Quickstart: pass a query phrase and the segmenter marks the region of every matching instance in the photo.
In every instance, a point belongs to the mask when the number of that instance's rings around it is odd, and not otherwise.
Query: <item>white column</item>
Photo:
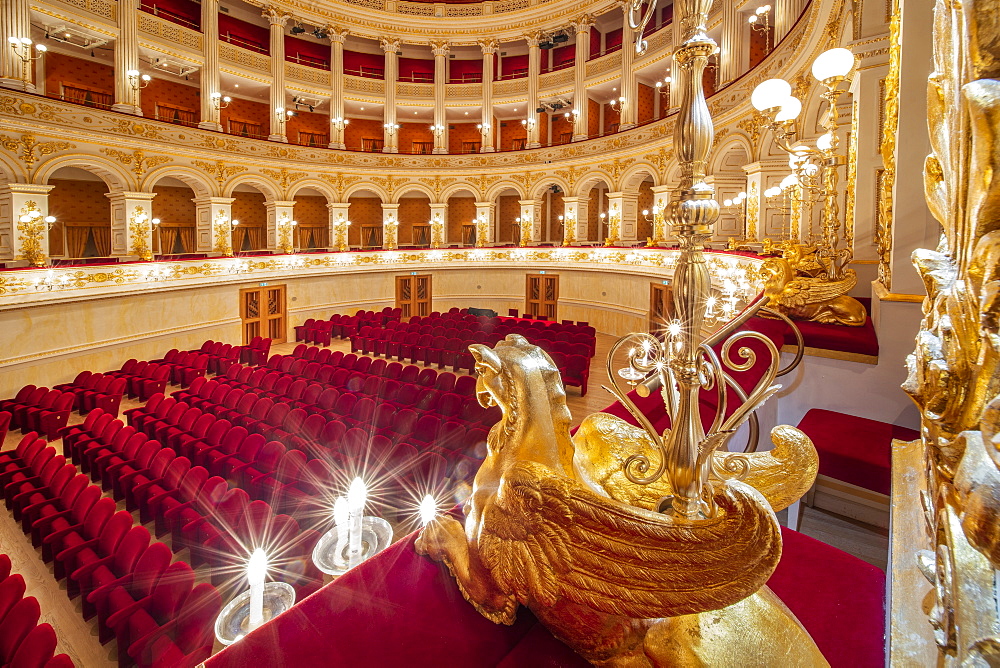
[[[435,63],[434,80],[433,88],[434,92],[434,125],[444,129],[434,131],[434,143],[433,154],[445,154],[449,152],[449,141],[445,108],[445,88],[448,78],[448,55],[450,51],[449,42],[442,40],[430,42]]]
[[[853,211],[845,210],[850,229],[845,231],[845,242],[853,241],[854,260],[872,261],[877,259],[875,244],[878,222],[878,213],[872,203],[879,201],[878,186],[878,172],[882,168],[880,115],[883,103],[880,87],[880,83],[888,74],[888,64],[877,66],[872,62],[866,69],[858,70],[854,73],[850,89],[852,96],[852,118],[848,155],[855,155],[854,163],[846,166],[847,173],[842,175],[843,182],[848,190],[853,188]]]
[[[330,111],[331,127],[329,148],[340,149],[345,149],[344,132],[346,121],[344,113],[344,41],[349,31],[343,28],[328,26],[325,30],[331,40],[331,96]]]
[[[26,0],[1,0],[0,5],[0,47],[0,86],[23,90],[23,85],[21,77],[22,61],[14,53],[7,41],[9,37],[26,38],[31,38],[30,11],[30,2]],[[29,85],[28,90],[33,91],[35,86]]]
[[[494,67],[494,58],[498,48],[498,41],[494,39],[487,39],[478,41],[483,54],[482,104],[481,124],[487,128],[486,132],[481,133],[483,138],[480,152],[495,152],[495,140],[499,129],[493,126],[493,93]]]
[[[5,184],[0,189],[0,260],[9,261],[28,259],[33,255],[37,257],[36,265],[47,261],[49,248],[48,237],[48,227],[43,218],[49,215],[48,206],[48,194],[55,186],[24,184]],[[33,223],[20,223],[20,217],[38,211],[38,215],[33,217]]]
[[[200,71],[200,117],[199,128],[211,130],[222,131],[220,111],[215,105],[222,101],[212,96],[221,96],[221,89],[219,71],[219,39],[218,18],[219,4],[218,0],[201,0],[201,20],[204,64]]]
[[[563,197],[564,209],[563,214],[563,246],[578,244],[582,240],[586,240],[587,235],[589,208],[589,197]]]
[[[521,224],[521,246],[528,246],[532,242],[538,242],[541,238],[541,201],[529,199],[527,200],[519,200]]]
[[[114,191],[105,194],[111,202],[111,256],[141,256],[149,252],[152,246],[152,228],[150,222],[152,218],[152,202],[156,193],[125,191]]]
[[[719,75],[718,82],[720,86],[736,78],[740,74],[741,53],[745,46],[740,38],[746,22],[737,10],[736,0],[724,0],[721,4],[722,20],[722,32],[719,57]]]
[[[200,197],[193,200],[196,206],[196,252],[208,253],[215,252],[221,253],[225,251],[218,245],[218,234],[215,228],[216,222],[223,219],[228,222],[231,218],[231,208],[235,199],[224,197]],[[231,252],[231,235],[226,234],[228,244]]]
[[[398,246],[398,231],[399,221],[398,214],[399,204],[382,203],[383,219],[383,249],[388,250],[395,250]]]
[[[294,219],[294,209],[295,203],[292,199],[287,201],[277,200],[266,200],[265,205],[267,212],[266,249],[289,253],[294,245],[294,231],[291,223]]]
[[[620,4],[624,14],[623,21],[621,56],[621,96],[625,97],[625,102],[621,105],[619,130],[625,130],[635,126],[637,122],[637,97],[638,93],[637,82],[634,70],[634,59],[636,54],[635,45],[635,31],[630,28],[628,21],[628,15],[630,3],[626,1]]]
[[[478,201],[475,203],[476,211],[476,222],[484,218],[486,222],[486,234],[481,236],[480,227],[477,223],[476,246],[484,246],[497,240],[495,216],[495,204],[492,202],[482,202]]]
[[[788,33],[800,15],[802,8],[802,0],[775,0],[773,13],[774,39],[775,44]]]
[[[351,223],[349,219],[349,211],[350,203],[346,202],[338,202],[336,203],[328,203],[329,217],[329,228],[328,237],[330,241],[330,247],[342,251],[349,250],[349,231]]]
[[[385,101],[383,113],[384,126],[394,126],[397,120],[396,111],[396,85],[398,77],[398,53],[402,45],[398,38],[389,39],[381,38],[380,43],[384,53],[384,93]],[[384,131],[384,141],[383,152],[390,153],[398,153],[398,133],[390,127],[386,127]]]
[[[589,135],[589,108],[586,84],[586,69],[590,54],[590,30],[594,23],[593,16],[586,14],[573,23],[576,34],[574,70],[574,108],[576,112],[574,126],[573,141],[587,140]]]
[[[139,91],[131,85],[127,75],[128,71],[139,70],[138,39],[138,24],[139,0],[118,0],[118,35],[114,49],[115,98],[112,110],[142,116]]]
[[[666,208],[670,200],[672,187],[669,185],[661,185],[650,188],[653,194],[653,200],[651,213],[652,219],[652,236],[650,242],[653,246],[665,243],[669,235],[669,231],[666,219]]]
[[[279,118],[277,110],[286,108],[285,72],[286,64],[285,60],[284,27],[290,15],[274,7],[266,6],[261,14],[268,19],[270,27],[270,60],[271,66],[270,105],[270,133],[268,139],[274,141],[287,142],[286,129],[286,124],[283,119]]]
[[[616,245],[620,242],[633,242],[637,240],[638,207],[638,193],[614,192],[607,193],[608,201],[608,235],[604,245]]]
[[[432,203],[430,205],[430,239],[432,248],[439,248],[448,243],[447,235],[448,231],[448,218],[447,211],[448,207],[447,203]]]
[[[526,144],[527,148],[535,148],[540,147],[539,136],[539,128],[536,110],[539,104],[540,51],[539,46],[542,33],[534,32],[525,37],[529,49],[528,70],[528,87],[526,111],[527,127],[527,139]]]
[[[890,293],[924,295],[924,286],[912,263],[911,256],[916,248],[936,248],[941,232],[940,224],[933,218],[920,189],[913,186],[922,182],[925,157],[930,153],[930,140],[926,129],[927,107],[927,79],[932,48],[931,40],[926,37],[932,34],[934,11],[932,3],[904,2],[901,6],[899,43],[903,46],[900,53],[899,110],[895,146],[895,178],[892,195],[891,255],[889,262],[886,288]],[[975,178],[986,178],[983,174]]]

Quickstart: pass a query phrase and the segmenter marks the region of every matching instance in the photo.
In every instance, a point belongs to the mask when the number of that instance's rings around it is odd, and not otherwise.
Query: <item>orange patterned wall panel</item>
[[[371,119],[350,119],[350,123],[346,127],[344,133],[344,140],[347,148],[353,150],[362,150],[362,139],[368,138],[382,140],[384,131],[382,122]]]
[[[326,198],[322,196],[316,196],[298,195],[294,198],[295,204],[293,211],[295,219],[300,226],[308,226],[325,227],[329,225],[329,211]]]
[[[499,133],[499,150],[512,150],[514,142],[518,140],[525,140],[527,135],[526,127],[518,120],[512,119],[513,120],[500,121]]]
[[[638,90],[637,123],[643,123],[648,122],[653,120],[655,115],[655,92],[654,88],[641,83],[638,83]]]
[[[415,142],[425,144],[424,148],[429,154],[433,147],[434,137],[428,123],[422,122],[410,122],[408,123],[400,123],[398,146],[400,151],[405,153],[414,152],[418,152],[416,147],[412,146]]]
[[[271,115],[267,104],[247,100],[239,98],[234,98],[228,107],[219,112],[223,129],[229,131],[229,119],[260,124],[261,132],[265,137],[269,134]]]
[[[350,197],[348,201],[350,205],[348,212],[348,218],[351,222],[349,230],[349,241],[351,245],[361,245],[361,226],[382,226],[382,213],[381,202],[380,198],[364,197]]]
[[[475,122],[467,123],[455,123],[449,124],[448,137],[449,135],[449,153],[463,153],[463,143],[469,143],[481,146],[482,140],[482,136]]]
[[[574,132],[574,125],[569,119],[564,116],[564,113],[558,113],[552,115],[552,131],[551,144],[556,144],[567,143],[572,140],[572,136]]]
[[[115,90],[113,67],[51,51],[45,55],[45,69],[46,91],[49,96],[60,96],[62,84],[113,95]]]
[[[232,205],[231,214],[232,218],[238,220],[241,227],[266,227],[267,221],[267,211],[265,205],[265,194],[258,192],[248,192],[238,191],[233,193],[234,201]]]
[[[152,216],[161,219],[161,225],[172,226],[192,226],[196,224],[196,206],[193,200],[195,194],[189,187],[178,187],[157,185],[153,187],[153,192],[157,194],[152,203]]]
[[[588,136],[595,137],[601,133],[600,124],[600,104],[594,100],[588,99]]]
[[[295,110],[296,115],[289,118],[286,124],[286,131],[289,141],[296,142],[300,141],[299,132],[329,136],[330,132],[330,120],[328,115],[323,113],[299,110]]]
[[[89,181],[51,178],[48,185],[56,186],[50,191],[48,201],[49,213],[63,223],[94,223],[111,224],[111,208],[110,201],[104,194],[110,191],[104,181]]]
[[[503,195],[498,198],[498,205],[496,208],[496,225],[498,225],[498,241],[512,244],[515,221],[520,215],[519,195]]]
[[[193,112],[196,124],[200,119],[200,92],[197,86],[187,85],[154,77],[146,88],[142,90],[140,100],[144,116],[148,118],[158,118],[167,114],[157,115],[158,106],[162,105],[187,111]]]
[[[620,112],[606,104],[604,106],[604,133],[607,134],[615,132],[620,121]]]
[[[476,217],[475,197],[452,197],[448,199],[447,220],[447,238],[450,245],[462,242],[463,226],[472,223]]]
[[[430,220],[430,200],[425,197],[408,197],[400,200],[397,218],[399,222],[398,235],[398,244],[403,245],[414,244],[413,224],[427,224]]]
[[[637,238],[640,241],[644,241],[652,236],[652,210],[654,198],[652,190],[652,182],[645,181],[640,184],[637,208],[638,213]],[[650,219],[646,220],[642,214],[643,209],[650,212]]]

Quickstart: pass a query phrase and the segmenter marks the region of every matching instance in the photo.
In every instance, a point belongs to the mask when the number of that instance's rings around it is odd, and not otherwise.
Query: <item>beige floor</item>
[[[39,601],[42,611],[42,621],[54,625],[59,641],[57,652],[66,652],[79,668],[111,667],[117,665],[117,654],[114,642],[102,646],[97,639],[96,621],[86,622],[82,618],[79,598],[71,601],[66,595],[65,585],[55,580],[51,565],[42,562],[40,550],[33,547],[9,512],[4,509],[0,512],[0,551],[9,555],[12,561],[12,572],[23,574],[27,587],[25,596],[35,596]],[[801,528],[804,533],[848,552],[881,568],[886,568],[888,545],[888,531],[812,508],[805,508]],[[567,402],[573,415],[573,425],[577,424],[589,414],[602,409],[612,401],[612,395],[600,387],[609,383],[604,361],[615,339],[608,335],[598,334],[596,355],[592,361],[588,395],[581,398],[579,388],[567,388]],[[22,435],[14,431],[4,441],[2,450],[13,449]],[[288,343],[272,347],[272,353],[290,353],[296,344]],[[349,341],[334,340],[332,348],[350,351]],[[74,414],[70,423],[80,422],[83,418]],[[126,401],[121,410],[138,404]],[[57,441],[52,443],[60,453],[62,445]],[[67,371],[67,382],[77,370]],[[177,557],[184,559],[187,553],[183,550]],[[198,580],[205,580],[205,573],[201,572]],[[778,516],[784,524],[784,511]]]

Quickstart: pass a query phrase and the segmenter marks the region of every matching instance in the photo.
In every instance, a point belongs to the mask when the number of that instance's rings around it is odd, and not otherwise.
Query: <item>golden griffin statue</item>
[[[597,666],[770,665],[827,665],[813,642],[789,610],[765,585],[781,555],[781,537],[774,511],[786,507],[810,488],[817,471],[817,455],[808,437],[791,427],[777,427],[772,435],[777,445],[773,451],[753,454],[715,453],[714,469],[745,469],[745,479],[717,479],[710,500],[717,509],[711,517],[688,519],[659,512],[660,501],[672,493],[668,484],[640,485],[629,481],[623,472],[626,460],[638,452],[652,457],[655,449],[645,431],[602,412],[587,418],[573,439],[569,434],[571,419],[558,369],[544,352],[518,335],[510,335],[493,349],[480,345],[471,346],[478,370],[477,393],[482,404],[500,406],[504,416],[488,435],[488,454],[476,477],[464,524],[442,515],[427,525],[417,542],[417,550],[447,564],[466,598],[486,617],[498,623],[512,623],[519,605],[525,605],[560,639]]]
[[[760,269],[765,277],[765,295],[768,299],[768,306],[795,319],[855,326],[861,326],[866,322],[867,314],[862,304],[846,294],[858,283],[854,269],[847,269],[839,280],[828,280],[824,277],[804,275],[802,266],[787,259],[788,250],[785,257],[769,258]]]

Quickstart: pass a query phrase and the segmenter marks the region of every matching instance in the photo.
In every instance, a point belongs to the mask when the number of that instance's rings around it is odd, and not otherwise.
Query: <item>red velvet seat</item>
[[[887,495],[891,492],[891,440],[896,439],[910,441],[919,438],[919,433],[914,430],[882,422],[821,409],[811,409],[796,426],[812,439],[819,454],[819,474]]]

